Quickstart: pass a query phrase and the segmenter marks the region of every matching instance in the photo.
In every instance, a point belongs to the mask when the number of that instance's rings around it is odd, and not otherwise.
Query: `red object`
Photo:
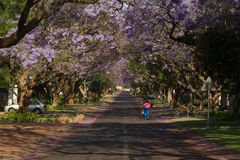
[[[144,105],[145,108],[150,108],[151,106],[152,105],[148,102],[144,103]]]

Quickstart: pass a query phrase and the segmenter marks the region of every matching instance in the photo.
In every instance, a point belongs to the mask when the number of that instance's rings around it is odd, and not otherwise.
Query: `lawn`
[[[229,149],[231,149],[237,152],[238,153],[240,153],[240,122],[238,121],[225,121],[211,122],[210,120],[210,126],[208,129],[206,126],[206,119],[200,118],[179,118],[177,119],[173,119],[173,122],[185,128],[186,127],[197,133],[206,137],[209,139],[214,141],[224,146]]]

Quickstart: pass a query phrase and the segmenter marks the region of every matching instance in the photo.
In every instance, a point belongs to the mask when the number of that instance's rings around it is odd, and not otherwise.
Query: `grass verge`
[[[173,119],[173,122],[184,128],[188,128],[192,130],[194,132],[199,134],[224,146],[229,149],[233,150],[237,153],[240,153],[240,121],[217,121],[211,122],[210,120],[210,126],[208,129],[206,126],[206,119],[200,118],[194,118],[191,117],[187,118],[183,118]]]

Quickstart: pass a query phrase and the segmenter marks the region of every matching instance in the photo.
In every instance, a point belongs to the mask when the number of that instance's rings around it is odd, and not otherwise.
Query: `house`
[[[14,86],[5,87],[7,86],[0,86],[0,109],[3,109],[4,106],[13,104],[17,104],[18,102],[18,89],[17,85],[12,85]]]

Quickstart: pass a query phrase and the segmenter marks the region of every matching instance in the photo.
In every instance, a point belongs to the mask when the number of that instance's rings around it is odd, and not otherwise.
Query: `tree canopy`
[[[43,84],[50,85],[57,92],[63,91],[65,97],[70,99],[76,95],[70,95],[79,89],[85,97],[86,90],[91,89],[96,90],[86,81],[100,73],[109,73],[104,75],[112,76],[114,80],[120,82],[141,83],[142,88],[151,92],[158,92],[163,89],[174,88],[179,90],[179,94],[186,93],[197,99],[202,99],[204,95],[200,91],[201,86],[207,76],[211,75],[215,84],[221,92],[225,91],[234,96],[237,103],[240,98],[238,77],[239,67],[239,28],[240,0],[214,0],[210,1],[198,0],[168,0],[164,1],[156,0],[149,1],[143,0],[62,0],[56,1],[34,0],[25,0],[13,2],[5,0],[0,3],[1,22],[0,35],[0,56],[9,57],[9,71],[19,83],[22,91],[27,97],[32,95],[32,89],[37,85]],[[116,76],[115,70],[119,71],[121,76]]]

